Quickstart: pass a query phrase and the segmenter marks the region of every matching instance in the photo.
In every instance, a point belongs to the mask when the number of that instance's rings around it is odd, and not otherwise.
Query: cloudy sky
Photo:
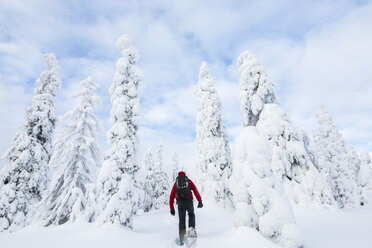
[[[123,34],[129,34],[140,54],[139,65],[145,76],[140,90],[142,119],[140,133],[142,152],[163,141],[166,163],[176,151],[183,165],[187,166],[195,162],[195,118],[196,114],[194,90],[201,61],[208,61],[223,105],[223,120],[229,131],[230,140],[234,140],[242,124],[239,107],[239,77],[235,60],[242,51],[251,50],[265,67],[270,78],[276,85],[276,92],[280,99],[281,105],[288,113],[294,123],[302,128],[310,135],[316,127],[315,115],[321,104],[325,105],[334,118],[336,125],[343,133],[347,144],[355,146],[358,151],[372,151],[372,1],[220,1],[216,0],[156,1],[123,0],[84,1],[0,0],[0,154],[4,153],[11,143],[17,129],[24,121],[25,108],[30,105],[36,80],[44,69],[43,53],[55,52],[60,65],[60,76],[64,84],[57,98],[57,111],[60,116],[75,104],[68,98],[78,87],[78,82],[90,75],[102,86],[98,92],[104,105],[96,111],[106,131],[110,128],[109,115],[111,105],[108,92],[120,53],[115,47],[116,40]],[[106,140],[102,134],[102,147],[107,148]]]

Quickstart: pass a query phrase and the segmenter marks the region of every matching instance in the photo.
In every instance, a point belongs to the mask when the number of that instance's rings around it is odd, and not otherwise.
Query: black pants
[[[195,216],[194,211],[193,200],[191,199],[187,199],[189,200],[179,200],[178,202],[178,206],[179,224],[179,230],[185,230],[186,228],[185,220],[186,218],[186,211],[188,212],[189,220],[189,227],[194,227],[195,229]]]

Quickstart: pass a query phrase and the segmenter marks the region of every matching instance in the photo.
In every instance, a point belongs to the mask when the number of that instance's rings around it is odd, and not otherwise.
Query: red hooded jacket
[[[195,196],[198,201],[198,202],[202,202],[201,196],[200,195],[194,183],[189,179],[190,190],[194,192]],[[178,201],[175,190],[175,182],[174,185],[173,185],[169,201],[170,209],[174,209],[174,199],[176,199]],[[181,175],[185,175],[185,172],[182,172],[182,171],[178,173],[179,177]],[[193,195],[191,191],[190,193],[190,198],[193,199]]]

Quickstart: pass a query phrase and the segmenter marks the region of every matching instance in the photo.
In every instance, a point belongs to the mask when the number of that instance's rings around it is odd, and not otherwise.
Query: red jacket
[[[176,199],[178,201],[175,190],[175,182],[174,185],[173,185],[169,201],[170,209],[174,209],[174,199]],[[200,202],[202,201],[201,197],[194,183],[189,179],[190,190],[194,192],[196,199]],[[185,175],[185,173],[183,172],[179,172],[178,175]],[[191,191],[190,193],[190,198],[193,199],[193,196]]]

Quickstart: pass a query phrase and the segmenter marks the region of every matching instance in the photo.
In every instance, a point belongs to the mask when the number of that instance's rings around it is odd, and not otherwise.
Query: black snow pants
[[[186,218],[186,211],[188,212],[189,220],[189,227],[191,227],[195,228],[195,216],[194,212],[193,199],[188,199],[186,200],[178,200],[178,205],[179,225],[179,231],[184,230],[186,230],[186,226],[185,222]]]

